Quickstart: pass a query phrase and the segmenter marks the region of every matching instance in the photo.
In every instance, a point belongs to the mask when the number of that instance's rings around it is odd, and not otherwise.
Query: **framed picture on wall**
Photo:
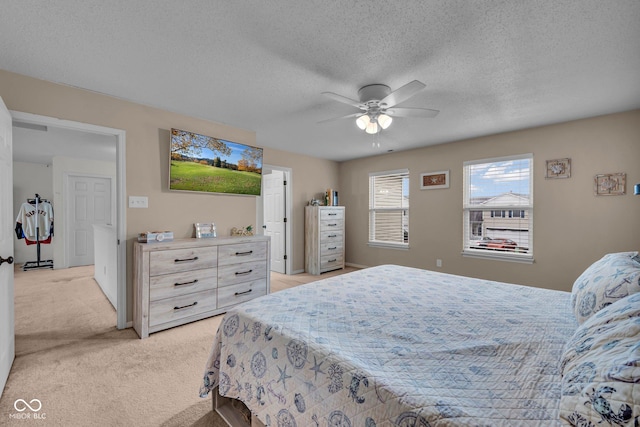
[[[439,171],[435,172],[423,173],[420,176],[420,190],[429,189],[438,189],[449,188],[449,170],[444,171]]]
[[[626,192],[626,173],[614,173],[610,174],[599,174],[594,177],[594,191],[595,195],[624,195]]]
[[[571,158],[563,158],[565,159],[546,160],[546,174],[545,178],[569,178],[571,175]]]

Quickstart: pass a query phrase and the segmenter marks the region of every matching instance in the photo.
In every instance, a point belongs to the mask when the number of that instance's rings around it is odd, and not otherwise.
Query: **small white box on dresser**
[[[202,239],[179,239],[168,242],[146,243],[134,242],[134,296],[133,300],[134,328],[142,339],[151,333],[223,313],[235,305],[266,294],[270,293],[270,236],[251,236]]]

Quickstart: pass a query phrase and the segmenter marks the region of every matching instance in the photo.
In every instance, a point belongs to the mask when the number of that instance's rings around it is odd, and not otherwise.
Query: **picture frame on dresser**
[[[134,242],[134,271],[133,326],[140,338],[147,338],[150,334],[223,313],[233,306],[270,293],[270,236],[246,236],[202,239],[181,239],[153,244]]]

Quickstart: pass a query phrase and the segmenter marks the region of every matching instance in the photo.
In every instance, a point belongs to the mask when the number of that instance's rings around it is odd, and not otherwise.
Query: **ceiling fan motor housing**
[[[377,103],[391,93],[390,87],[382,84],[372,84],[363,87],[358,91],[359,99],[363,104],[369,105],[370,102],[375,105],[379,105]]]

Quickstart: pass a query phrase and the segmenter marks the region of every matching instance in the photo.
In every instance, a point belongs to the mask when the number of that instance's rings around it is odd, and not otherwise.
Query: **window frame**
[[[408,168],[400,169],[384,171],[372,172],[368,173],[368,184],[369,188],[368,203],[368,223],[367,244],[371,247],[377,247],[404,250],[409,250],[409,243],[410,239],[407,238],[407,241],[402,243],[379,240],[371,240],[372,230],[373,225],[372,222],[375,212],[393,212],[397,211],[406,212],[407,229],[409,229],[408,223],[409,221],[410,199],[410,173]],[[376,177],[388,176],[392,176],[397,175],[407,179],[407,199],[408,205],[405,207],[397,207],[391,208],[387,207],[383,208],[378,208],[372,207],[374,187],[372,185],[372,179]]]
[[[534,258],[533,254],[534,250],[533,237],[534,231],[534,200],[533,185],[534,177],[534,157],[532,153],[474,160],[463,162],[463,218],[462,241],[462,256],[467,257],[526,263],[534,263]],[[529,194],[528,205],[524,206],[520,205],[494,205],[485,209],[479,209],[479,205],[473,205],[469,203],[469,186],[470,174],[469,167],[475,165],[521,160],[529,159]],[[473,227],[470,223],[470,211],[483,211],[490,212],[490,216],[494,218],[494,212],[502,211],[505,216],[495,218],[514,218],[513,213],[518,210],[520,214],[528,215],[528,253],[523,253],[504,251],[492,251],[484,249],[477,249],[471,248],[469,243],[473,240],[466,235]]]

